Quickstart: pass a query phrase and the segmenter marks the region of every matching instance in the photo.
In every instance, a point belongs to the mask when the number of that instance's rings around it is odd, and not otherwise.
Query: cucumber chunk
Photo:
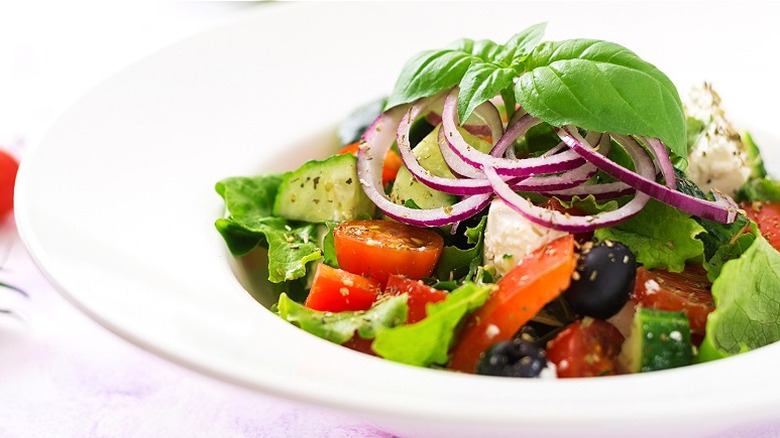
[[[313,160],[302,165],[299,169],[285,175],[279,187],[273,208],[273,214],[289,220],[298,220],[317,223],[348,220],[363,217],[371,217],[375,210],[375,206],[363,191],[357,176],[355,156],[349,154],[333,155],[323,161]]]
[[[693,355],[692,346],[690,338],[690,326],[687,316],[683,313],[642,308],[638,308],[634,316],[629,336],[624,342],[619,359],[625,370],[632,373],[654,371],[688,365],[692,363]]]

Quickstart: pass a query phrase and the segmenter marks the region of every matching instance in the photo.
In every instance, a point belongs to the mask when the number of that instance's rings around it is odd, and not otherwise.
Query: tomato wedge
[[[385,288],[385,293],[392,295],[408,294],[408,299],[407,303],[409,308],[407,323],[410,324],[423,320],[427,315],[426,307],[428,303],[435,303],[444,300],[448,295],[448,293],[426,285],[419,280],[413,280],[402,275],[390,275]]]
[[[780,203],[776,202],[755,202],[753,203],[743,203],[742,207],[745,211],[748,218],[756,222],[761,233],[774,248],[780,251]]]
[[[576,266],[575,241],[573,235],[567,235],[545,245],[530,254],[498,281],[497,288],[482,307],[469,316],[460,334],[458,343],[454,347],[449,368],[463,372],[474,373],[480,357],[489,346],[500,341],[508,340],[546,305],[560,295],[569,285]]]
[[[389,220],[354,220],[341,223],[334,230],[334,242],[338,263],[341,268],[352,273],[369,277],[384,285],[391,274],[402,274],[416,280],[425,277],[430,276],[441,254],[444,245],[443,238],[435,232],[431,230],[417,228]]]
[[[386,154],[384,164],[383,162],[382,181],[384,185],[395,179],[400,168],[404,164],[401,158],[397,153],[392,150],[388,150]],[[356,142],[344,146],[339,152],[339,154],[350,154],[357,155],[360,142]]]
[[[311,289],[304,305],[315,310],[333,312],[367,310],[376,300],[381,289],[380,285],[376,281],[322,264],[319,264],[316,270]]]
[[[561,378],[580,377],[589,377],[618,374],[619,370],[618,358],[624,338],[617,328],[605,321],[591,318],[585,318],[569,325],[547,344],[547,359],[556,365],[557,376]]]
[[[716,308],[711,293],[711,284],[707,277],[706,271],[700,265],[687,265],[684,271],[680,273],[673,273],[659,269],[650,271],[642,267],[638,268],[635,288],[632,297],[641,307],[671,311],[682,311],[687,315],[690,322],[691,332],[697,334],[704,334],[708,315]]]

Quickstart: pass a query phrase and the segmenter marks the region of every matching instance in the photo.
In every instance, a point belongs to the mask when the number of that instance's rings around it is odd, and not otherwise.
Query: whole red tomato
[[[12,156],[6,152],[0,150],[0,220],[7,216],[13,209],[13,198],[15,181],[19,165],[17,160]]]

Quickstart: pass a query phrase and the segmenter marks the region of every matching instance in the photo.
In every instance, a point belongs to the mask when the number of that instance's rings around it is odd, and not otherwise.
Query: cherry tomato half
[[[314,310],[334,312],[366,310],[376,301],[378,294],[382,289],[376,281],[322,264],[319,264],[316,270],[311,289],[304,305]]]
[[[780,203],[776,202],[755,202],[753,203],[743,203],[741,207],[744,209],[748,218],[756,222],[761,233],[774,248],[780,251]]]
[[[573,235],[566,235],[538,249],[530,254],[498,281],[497,288],[490,296],[485,304],[468,317],[466,322],[452,353],[450,368],[464,372],[474,373],[481,355],[492,345],[498,342],[508,340],[546,305],[567,289],[576,266],[575,241]]]
[[[382,183],[385,184],[395,179],[400,168],[404,164],[401,158],[397,153],[392,150],[388,150],[383,164],[382,179]],[[339,151],[339,154],[350,154],[357,155],[359,145],[359,141],[345,146]]]
[[[441,254],[444,245],[443,238],[435,232],[431,230],[417,228],[388,220],[354,220],[341,223],[334,230],[334,242],[338,263],[341,268],[352,273],[369,277],[384,285],[391,274],[403,274],[414,280],[430,276]]]
[[[13,208],[13,204],[14,186],[19,164],[16,159],[4,151],[0,150],[0,221],[11,212]]]
[[[408,294],[408,299],[407,303],[409,308],[407,323],[410,324],[423,320],[427,315],[426,307],[428,303],[435,303],[443,300],[448,296],[447,292],[430,287],[426,285],[420,280],[413,280],[402,275],[389,275],[385,289],[385,293],[392,295]]]
[[[569,325],[547,344],[547,359],[556,365],[557,375],[562,378],[577,377],[589,377],[618,374],[618,358],[624,338],[617,328],[605,321],[587,317]]]
[[[673,273],[658,269],[650,271],[644,268],[638,268],[635,287],[632,297],[641,307],[671,311],[683,311],[690,321],[691,333],[704,334],[707,317],[715,308],[711,293],[711,284],[707,278],[706,271],[698,265],[687,265],[685,270],[680,273]]]

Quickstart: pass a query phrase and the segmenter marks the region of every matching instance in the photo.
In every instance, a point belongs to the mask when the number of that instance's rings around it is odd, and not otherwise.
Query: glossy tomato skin
[[[745,210],[747,217],[756,222],[761,233],[774,248],[780,251],[780,203],[776,202],[754,202],[752,203],[744,203],[740,206]]]
[[[670,311],[682,311],[689,319],[692,334],[704,334],[708,315],[716,308],[711,293],[711,284],[707,277],[706,271],[698,265],[688,265],[682,273],[673,273],[658,269],[650,271],[640,267],[637,271],[636,283],[632,298],[640,307]]]
[[[334,244],[339,265],[344,270],[360,275],[369,277],[384,285],[391,274],[401,274],[415,280],[430,276],[441,254],[444,245],[443,238],[432,230],[416,228],[388,220],[354,220],[341,223],[334,230]]]
[[[304,305],[312,309],[321,311],[334,312],[366,310],[376,301],[381,288],[376,281],[322,264],[317,266],[311,289]]]
[[[424,284],[419,280],[414,280],[402,275],[390,275],[385,288],[385,293],[392,295],[408,294],[408,299],[407,303],[409,308],[407,323],[410,324],[423,320],[427,315],[426,307],[428,303],[435,303],[443,300],[448,296],[447,292],[433,288]]]
[[[4,151],[0,150],[0,220],[2,220],[13,210],[13,200],[15,181],[19,165],[17,160],[12,156]]]
[[[585,318],[569,325],[547,344],[547,361],[555,363],[558,378],[590,377],[619,374],[618,358],[624,338],[617,328],[605,321],[591,318]]]
[[[449,367],[455,370],[474,374],[480,358],[491,345],[510,339],[547,304],[556,298],[569,287],[576,264],[575,241],[573,235],[566,235],[538,249],[530,254],[498,281],[496,290],[492,292],[485,304],[468,317],[453,350]]]
[[[382,183],[387,184],[395,179],[400,168],[404,164],[401,158],[397,153],[392,150],[388,150],[383,164],[382,177]],[[339,154],[348,154],[357,155],[360,143],[358,142],[354,142],[343,147],[339,152]]]

